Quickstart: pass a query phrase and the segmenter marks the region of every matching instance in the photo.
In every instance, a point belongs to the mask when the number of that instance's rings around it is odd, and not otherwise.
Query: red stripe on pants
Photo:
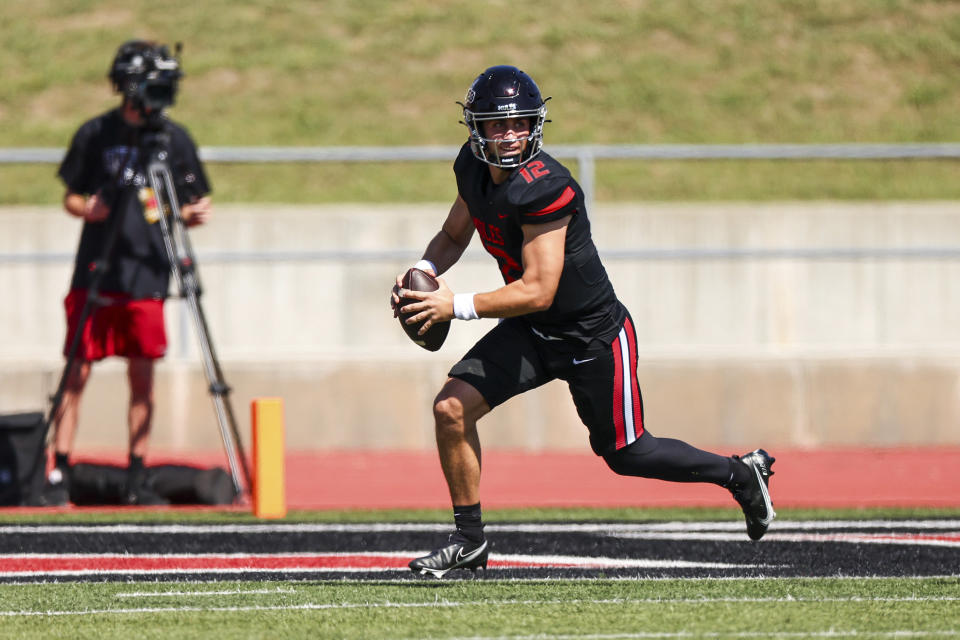
[[[621,351],[620,339],[619,336],[612,342],[613,355],[615,370],[613,401],[613,414],[616,436],[616,447],[618,450],[626,445],[626,437],[624,416],[623,409],[623,365]]]
[[[637,353],[636,348],[636,338],[634,328],[631,320],[629,316],[625,319],[624,328],[627,336],[630,356],[630,361],[625,365],[629,367],[630,374],[631,392],[633,404],[634,434],[638,439],[644,430],[638,379],[637,381],[637,370],[635,357]]]

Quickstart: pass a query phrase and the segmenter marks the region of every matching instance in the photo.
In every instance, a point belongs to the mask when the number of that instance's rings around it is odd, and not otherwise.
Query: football
[[[398,318],[402,327],[410,339],[418,345],[430,351],[438,351],[446,339],[450,326],[450,321],[435,324],[422,335],[417,334],[423,323],[406,324],[405,320],[413,314],[405,314],[398,311]],[[435,277],[426,272],[416,268],[410,268],[402,279],[402,288],[418,291],[434,291],[438,289],[439,285]],[[401,297],[398,308],[417,301],[411,298]]]

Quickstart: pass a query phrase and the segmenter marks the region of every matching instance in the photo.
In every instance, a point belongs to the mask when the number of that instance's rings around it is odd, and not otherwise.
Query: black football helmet
[[[547,110],[539,89],[531,77],[516,67],[507,65],[489,67],[477,77],[467,91],[464,103],[457,103],[462,106],[464,122],[469,131],[471,149],[475,157],[491,165],[506,169],[511,169],[521,166],[539,153],[542,146],[543,127]],[[499,156],[497,144],[492,140],[484,137],[480,123],[489,120],[524,117],[531,119],[531,125],[525,148],[520,155]]]
[[[140,109],[147,113],[159,113],[164,109],[174,104],[179,81],[182,76],[179,60],[170,54],[168,47],[154,42],[141,40],[130,40],[121,45],[117,51],[108,74],[115,90]]]

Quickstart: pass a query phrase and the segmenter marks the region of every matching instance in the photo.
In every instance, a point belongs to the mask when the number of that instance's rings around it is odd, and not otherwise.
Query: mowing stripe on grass
[[[466,601],[435,600],[415,602],[308,603],[275,605],[215,606],[206,607],[193,605],[173,607],[151,607],[90,609],[86,610],[0,611],[0,617],[61,616],[75,616],[199,612],[242,612],[318,610],[386,609],[457,608],[501,606],[570,606],[583,605],[606,606],[676,604],[699,605],[713,603],[766,603],[789,604],[882,602],[887,603],[925,603],[959,600],[951,597],[912,597],[768,598],[736,598],[732,597],[710,598],[639,598],[523,600],[496,600],[486,599]],[[513,636],[518,637],[547,637],[543,636]],[[591,636],[570,636],[575,637],[595,637]]]

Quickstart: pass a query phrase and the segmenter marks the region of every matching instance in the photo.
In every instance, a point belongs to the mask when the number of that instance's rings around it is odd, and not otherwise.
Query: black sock
[[[145,469],[143,457],[130,454],[127,472],[127,480],[128,490],[133,490],[143,485],[145,480]]]
[[[69,469],[69,454],[65,453],[55,453],[54,460],[54,466],[64,472]]]
[[[484,538],[481,508],[480,502],[472,505],[462,506],[455,505],[453,509],[457,532],[467,539],[472,542],[482,542]]]
[[[142,456],[137,456],[133,454],[129,454],[128,470],[132,473],[138,472],[144,468],[144,461]]]

